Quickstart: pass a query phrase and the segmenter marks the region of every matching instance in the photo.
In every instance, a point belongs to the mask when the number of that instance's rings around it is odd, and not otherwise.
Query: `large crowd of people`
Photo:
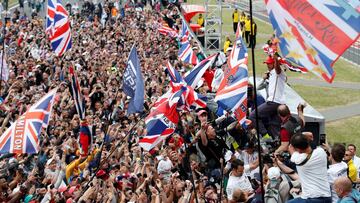
[[[169,89],[169,78],[163,68],[168,61],[182,74],[193,67],[176,59],[180,43],[175,38],[159,34],[158,29],[164,22],[178,31],[182,26],[177,7],[165,1],[140,1],[136,3],[130,1],[119,6],[117,1],[105,1],[97,4],[87,1],[82,2],[81,8],[73,5],[71,15],[72,49],[60,57],[54,55],[44,30],[44,20],[36,15],[28,18],[22,14],[12,15],[11,23],[6,28],[6,35],[1,38],[6,46],[6,60],[9,71],[8,81],[1,81],[0,135],[34,103],[53,88],[59,87],[48,126],[39,137],[40,152],[36,154],[0,154],[0,202],[42,202],[150,202],[154,203],[187,202],[262,202],[262,195],[266,202],[360,202],[360,195],[355,185],[359,180],[360,158],[356,156],[356,146],[350,144],[347,149],[343,144],[327,145],[315,148],[310,145],[314,135],[302,131],[305,121],[303,115],[304,105],[300,104],[298,108],[298,116],[293,116],[285,104],[284,89],[286,75],[279,65],[276,57],[270,55],[265,62],[269,70],[264,76],[264,84],[268,86],[268,98],[254,98],[254,87],[248,86],[249,107],[256,100],[262,103],[259,107],[260,120],[259,125],[262,151],[258,152],[256,126],[250,123],[246,130],[232,116],[218,117],[211,107],[180,112],[180,122],[175,133],[148,152],[139,146],[139,140],[147,135],[144,117],[151,109],[155,101]],[[145,95],[144,112],[127,115],[129,99],[122,89],[122,76],[126,67],[129,53],[134,43],[137,48],[145,85]],[[82,156],[78,142],[80,127],[83,121],[77,113],[71,93],[69,67],[74,67],[77,71],[86,110],[86,122],[93,127],[93,146],[88,156]],[[209,104],[213,98],[213,91],[207,77],[195,90],[208,96]],[[207,74],[213,77],[215,70],[226,68],[226,63],[212,66]],[[249,121],[256,123],[254,114],[249,112]],[[233,21],[241,21],[244,17],[236,16]],[[228,55],[229,49],[223,51]],[[261,186],[265,188],[263,195]]]

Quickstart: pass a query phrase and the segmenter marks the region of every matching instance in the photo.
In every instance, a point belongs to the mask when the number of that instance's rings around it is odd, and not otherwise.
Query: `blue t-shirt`
[[[338,203],[356,203],[360,202],[360,192],[354,189],[352,189],[351,195],[340,199],[336,202]]]

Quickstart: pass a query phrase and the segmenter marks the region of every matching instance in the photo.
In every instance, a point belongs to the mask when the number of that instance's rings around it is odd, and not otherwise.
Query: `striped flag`
[[[168,24],[164,23],[158,28],[159,33],[163,35],[168,36],[173,38],[178,37],[178,32],[175,30],[169,27]]]
[[[284,58],[280,58],[279,61],[280,65],[282,65],[286,67],[288,69],[293,72],[306,73],[308,73],[308,70],[306,68],[299,66]]]
[[[284,57],[302,67],[305,67],[316,75],[331,83],[335,76],[335,72],[332,67],[336,61],[345,51],[352,44],[359,38],[360,28],[360,15],[354,6],[350,1],[338,0],[329,0],[325,1],[311,0],[299,0],[295,1],[287,0],[265,0],[270,19],[277,36],[280,40],[280,48]]]
[[[61,3],[61,0],[49,0],[48,3],[47,18],[46,31],[49,35],[49,37],[53,51],[59,56],[63,55],[67,50],[71,49],[72,45],[71,32],[69,18],[68,13]]]
[[[70,67],[69,70],[71,78],[71,84],[72,94],[77,112],[78,113],[81,120],[85,119],[85,110],[83,101],[83,97],[81,93],[81,89],[80,84],[78,80],[77,75],[74,70],[73,67]]]
[[[26,153],[31,154],[38,153],[39,149],[39,136],[43,128],[46,128],[50,119],[52,108],[56,94],[57,88],[50,91],[37,102],[29,108],[27,112],[22,115],[1,135],[0,140],[0,154],[8,153],[12,153],[21,154]]]

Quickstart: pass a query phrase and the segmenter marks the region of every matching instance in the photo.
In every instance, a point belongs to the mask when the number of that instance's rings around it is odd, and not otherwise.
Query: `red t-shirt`
[[[283,142],[289,142],[290,140],[290,136],[288,132],[285,128],[281,128],[280,133],[280,141]]]

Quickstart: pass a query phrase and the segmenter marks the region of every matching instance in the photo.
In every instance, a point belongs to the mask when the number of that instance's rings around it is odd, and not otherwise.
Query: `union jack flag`
[[[196,92],[195,92],[193,87],[189,86],[184,80],[175,68],[168,62],[166,66],[166,70],[165,71],[170,74],[169,75],[171,80],[170,86],[171,84],[171,93],[175,93],[181,89],[183,90],[178,103],[178,110],[186,110],[190,111],[190,109],[195,109],[193,108],[199,107],[203,108],[206,107],[205,96],[201,96]],[[200,79],[204,71],[198,71],[199,69],[194,68],[195,72],[200,75]],[[194,77],[196,78],[196,74]]]
[[[46,23],[46,33],[50,36],[54,35],[53,34],[53,28],[54,20],[56,12],[56,8],[57,2],[56,0],[48,0],[47,10]]]
[[[216,95],[215,100],[218,104],[220,108],[228,112],[234,113],[240,124],[243,126],[246,120],[247,106],[247,91],[248,81],[247,58],[246,47],[241,36],[241,32],[239,26],[236,35],[236,40],[228,60],[228,66],[224,73],[224,77],[220,84],[219,88]]]
[[[178,52],[178,58],[182,61],[186,63],[189,63],[195,65],[199,63],[198,59],[192,48],[192,47],[189,41],[184,41],[186,42],[182,42],[180,48]]]
[[[189,29],[185,21],[183,19],[182,24],[181,31],[179,36],[181,44],[182,43],[192,40],[191,39],[191,37]]]
[[[217,55],[215,54],[213,54],[205,59],[199,63],[192,69],[185,74],[184,79],[186,81],[187,85],[192,86],[190,87],[195,88],[207,69],[211,67],[215,60]]]
[[[178,32],[175,30],[171,28],[165,23],[163,23],[158,29],[159,33],[163,35],[168,36],[172,38],[178,37]]]
[[[72,94],[77,112],[78,113],[81,120],[85,119],[85,111],[83,101],[83,97],[81,93],[81,88],[76,74],[72,66],[71,68],[70,66],[69,70],[71,77],[71,84]]]
[[[139,141],[140,146],[146,150],[150,150],[173,133],[178,122],[178,111],[183,110],[189,110],[197,108],[206,108],[206,97],[195,92],[193,88],[189,85],[185,81],[174,67],[170,63],[166,63],[165,71],[169,74],[171,82],[171,89],[159,98],[152,107],[151,112],[145,120],[148,134]],[[202,63],[202,65],[197,68],[195,67],[188,75],[187,79],[191,85],[195,84],[196,87],[197,82],[205,71],[201,71],[205,66],[205,70],[211,65],[215,57],[208,57],[206,62]]]
[[[72,46],[71,32],[69,19],[68,14],[68,13],[61,3],[61,0],[49,0],[48,2],[47,17],[47,25],[46,30],[49,35],[49,37],[53,51],[59,56],[61,56],[65,51],[69,50]],[[55,7],[55,11],[54,13],[54,9]]]
[[[280,48],[283,56],[302,67],[305,67],[316,75],[331,83],[335,76],[335,72],[332,67],[338,58],[344,53],[346,49],[358,39],[360,31],[360,16],[355,5],[343,0],[329,0],[325,1],[309,0],[299,0],[295,1],[285,0],[265,0],[270,20],[276,32],[276,36],[280,39]]]
[[[238,26],[236,34],[236,38],[234,43],[233,44],[233,48],[230,54],[230,56],[228,60],[228,66],[232,68],[233,68],[240,65],[241,64],[247,64],[248,56],[246,45],[243,41],[242,37],[241,30],[240,26]]]
[[[51,114],[53,104],[57,89],[53,89],[32,106],[28,110],[27,112],[22,115],[4,132],[0,138],[0,153],[13,153],[20,154],[24,153],[33,154],[39,152],[39,136],[41,132],[42,128],[46,128],[48,124]]]
[[[148,151],[157,145],[162,141],[175,132],[176,126],[179,120],[179,115],[177,111],[177,105],[180,98],[184,90],[180,90],[174,94],[166,101],[160,104],[157,108],[153,109],[149,115],[145,119],[147,134],[145,137],[139,140],[139,144],[143,149]]]

